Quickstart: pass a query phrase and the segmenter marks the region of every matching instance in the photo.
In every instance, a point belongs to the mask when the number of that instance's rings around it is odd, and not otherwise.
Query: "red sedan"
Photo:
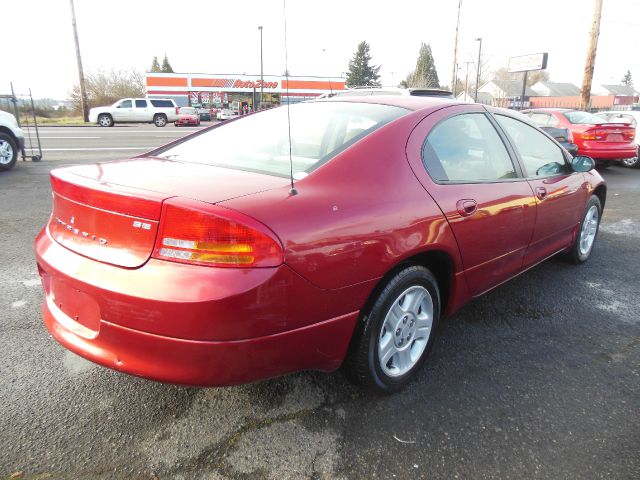
[[[63,346],[92,361],[123,372],[167,382],[213,386],[237,384],[306,369],[332,371],[343,364],[356,382],[384,391],[396,391],[413,378],[427,356],[439,321],[469,301],[555,254],[564,252],[577,264],[591,256],[606,196],[606,185],[588,157],[571,158],[555,141],[515,112],[433,98],[373,96],[301,103],[290,107],[290,136],[285,106],[215,126],[128,161],[69,167],[52,171],[53,213],[35,243],[38,268],[45,291],[42,316],[49,331]]]
[[[197,109],[193,107],[180,107],[178,111],[178,119],[174,123],[175,126],[187,125],[191,125],[200,126],[200,117],[199,113]]]
[[[568,139],[569,143],[575,143],[578,147],[578,155],[586,155],[595,159],[598,165],[605,167],[615,162],[620,162],[625,159],[637,157],[637,146],[635,142],[635,129],[624,123],[609,123],[604,119],[588,112],[565,109],[532,109],[524,112],[537,126],[544,127],[566,128],[571,132],[572,138]]]

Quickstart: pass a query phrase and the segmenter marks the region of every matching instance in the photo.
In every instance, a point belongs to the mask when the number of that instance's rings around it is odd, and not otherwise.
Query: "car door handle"
[[[473,215],[477,210],[477,202],[472,199],[462,199],[457,201],[456,206],[458,212],[461,216],[466,217]]]
[[[536,193],[536,197],[540,200],[544,200],[548,195],[546,188],[542,187],[536,187],[535,192]]]

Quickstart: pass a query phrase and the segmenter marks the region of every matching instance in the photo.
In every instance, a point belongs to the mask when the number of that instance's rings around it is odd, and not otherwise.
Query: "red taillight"
[[[624,128],[622,132],[623,136],[626,140],[633,141],[635,137],[636,132],[635,128]]]
[[[589,129],[579,134],[582,140],[601,140],[605,138],[607,138],[602,136],[602,131],[600,131],[596,129]]]
[[[179,107],[175,107],[175,111],[176,115],[179,114]]]
[[[171,199],[164,203],[159,230],[153,255],[155,258],[183,263],[222,267],[274,267],[283,263],[283,250],[280,243],[270,231],[263,225],[249,217],[238,212],[213,205],[186,199]]]

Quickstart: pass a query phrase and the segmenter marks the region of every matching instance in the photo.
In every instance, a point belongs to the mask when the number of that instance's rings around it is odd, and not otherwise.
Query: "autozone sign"
[[[233,84],[232,88],[277,88],[278,84],[277,82],[264,82],[260,80],[255,81],[244,81],[237,78]]]
[[[261,88],[259,87],[274,89],[278,87],[278,82],[256,80],[256,81],[249,80],[221,78],[215,78],[211,79],[194,79],[194,86],[200,87],[219,88]]]

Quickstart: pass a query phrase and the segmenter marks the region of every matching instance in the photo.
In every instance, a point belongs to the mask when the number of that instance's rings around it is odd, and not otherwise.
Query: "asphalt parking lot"
[[[244,386],[214,389],[194,389],[161,384],[117,373],[86,362],[52,341],[40,319],[41,290],[33,254],[32,241],[50,214],[49,170],[58,166],[132,156],[197,129],[129,125],[125,127],[51,127],[41,129],[45,159],[41,163],[19,162],[12,171],[0,173],[0,346],[0,479],[22,471],[21,478],[54,479],[216,479],[427,478],[431,479],[478,478],[595,478],[640,479],[640,263],[640,171],[614,167],[603,173],[610,186],[602,226],[591,260],[578,268],[555,257],[486,295],[442,323],[429,362],[409,389],[392,396],[375,396],[350,385],[339,372],[328,374],[307,372]]]

